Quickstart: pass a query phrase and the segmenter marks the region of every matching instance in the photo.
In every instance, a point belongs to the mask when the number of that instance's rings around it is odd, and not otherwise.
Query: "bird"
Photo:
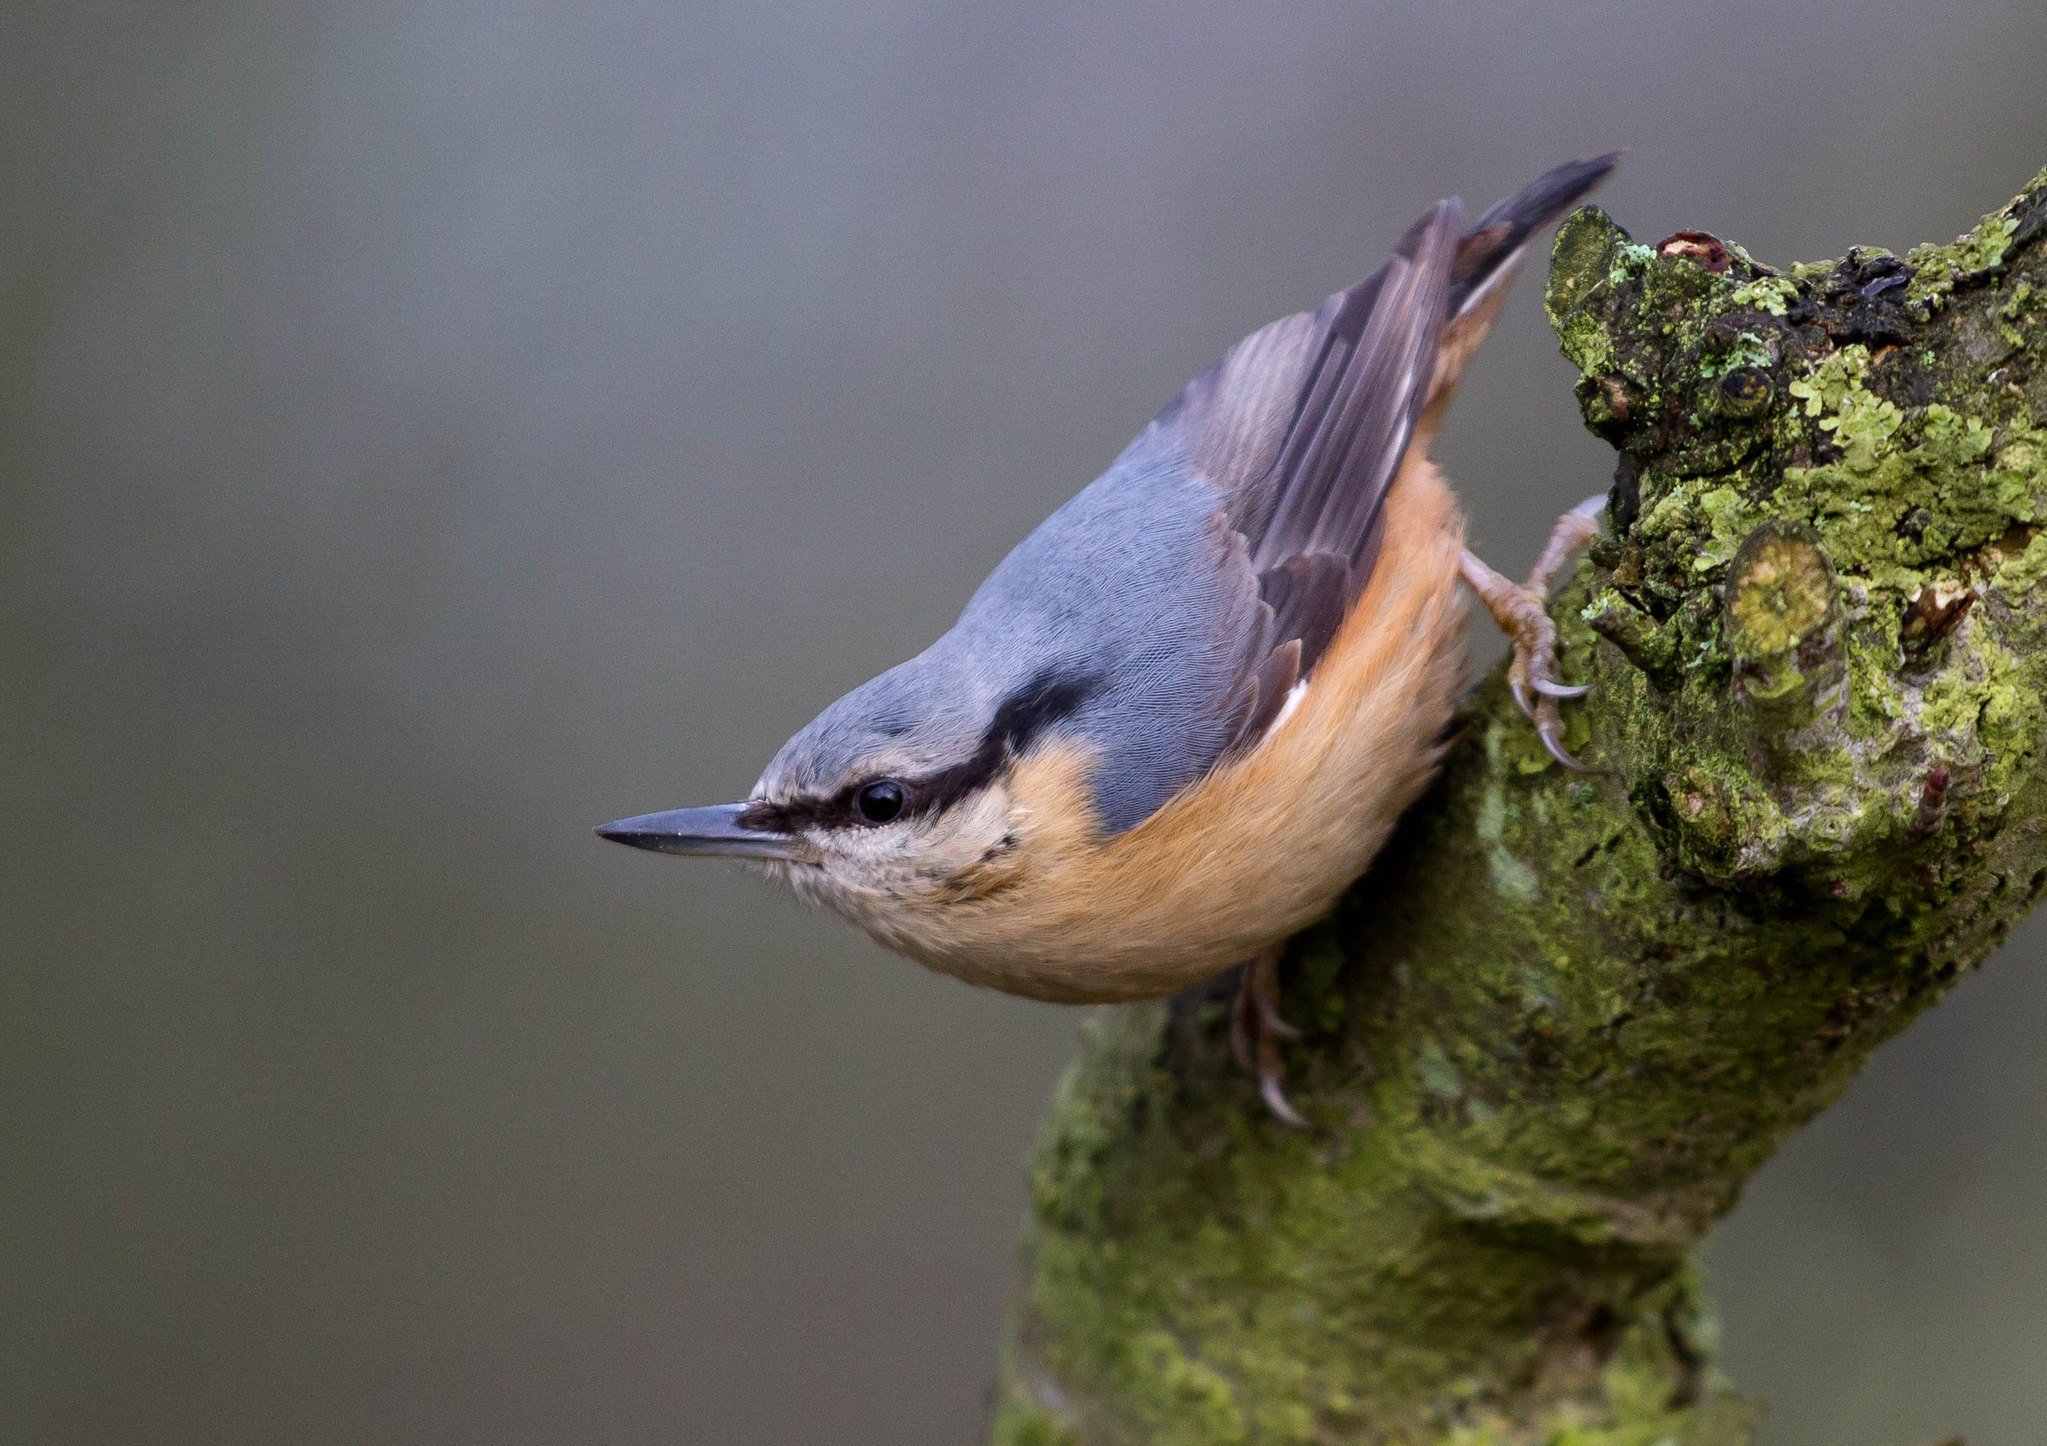
[[[1559,678],[1547,580],[1596,530],[1603,493],[1564,513],[1525,584],[1496,573],[1465,546],[1461,511],[1430,451],[1454,392],[1529,244],[1611,172],[1618,153],[1560,165],[1464,225],[1457,199],[1436,202],[1367,279],[1245,337],[1181,392],[1102,473],[1020,542],[973,593],[955,625],[927,649],[839,697],[783,745],[742,802],[641,814],[598,827],[599,836],[643,850],[746,860],[908,959],[974,984],[1037,1000],[1090,1005],[1161,997],[1240,968],[1230,1027],[1236,1054],[1275,1117],[1303,1124],[1285,1093],[1283,1042],[1298,1035],[1278,1007],[1285,940],[1326,914],[1372,861],[1441,765],[1465,671],[1463,581],[1511,640],[1510,690],[1557,764],[1583,767],[1563,746],[1561,704],[1588,691]]]

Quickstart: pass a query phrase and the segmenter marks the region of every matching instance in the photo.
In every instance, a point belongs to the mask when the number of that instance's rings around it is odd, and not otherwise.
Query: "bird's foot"
[[[1300,1038],[1300,1031],[1285,1020],[1279,1012],[1278,968],[1284,953],[1283,944],[1266,949],[1243,967],[1231,1017],[1231,1044],[1239,1066],[1258,1081],[1260,1095],[1273,1115],[1290,1127],[1307,1128],[1307,1121],[1292,1107],[1283,1090],[1284,1067],[1280,1041]]]
[[[1598,532],[1597,516],[1605,501],[1603,495],[1590,498],[1560,518],[1526,584],[1515,584],[1466,549],[1460,560],[1460,572],[1513,645],[1508,682],[1518,706],[1534,725],[1544,747],[1557,762],[1574,771],[1590,771],[1562,745],[1564,729],[1559,703],[1586,696],[1591,685],[1566,685],[1558,676],[1555,626],[1547,611],[1549,579],[1565,560],[1589,542]]]

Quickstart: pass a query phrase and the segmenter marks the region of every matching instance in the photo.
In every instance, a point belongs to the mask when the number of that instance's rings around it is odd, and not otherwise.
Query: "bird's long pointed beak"
[[[794,860],[798,857],[798,841],[793,835],[747,827],[738,822],[746,806],[740,803],[657,812],[628,818],[598,827],[595,832],[603,838],[638,848],[672,854]]]

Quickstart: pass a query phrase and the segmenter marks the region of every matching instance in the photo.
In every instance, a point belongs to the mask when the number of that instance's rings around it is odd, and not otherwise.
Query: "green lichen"
[[[1979,462],[1994,446],[1995,430],[1978,417],[1961,415],[1942,403],[1933,402],[1924,409],[1921,422],[1925,444],[1935,455],[1949,458],[1957,465],[1968,466]],[[2009,505],[2030,505],[2030,499],[2018,494],[1999,500]]]
[[[1758,277],[1737,287],[1730,296],[1730,303],[1739,308],[1760,310],[1775,316],[1785,316],[1790,306],[1798,300],[1797,285],[1789,278],[1772,274]]]
[[[1842,398],[1836,411],[1820,419],[1821,430],[1832,435],[1841,453],[1841,465],[1850,471],[1866,475],[1874,471],[1879,461],[1891,451],[1891,444],[1903,421],[1903,412],[1895,403],[1858,386],[1851,388]]]
[[[1696,504],[1708,521],[1708,535],[1704,544],[1690,562],[1693,571],[1704,571],[1724,564],[1732,558],[1744,537],[1745,510],[1740,492],[1730,486],[1705,489],[1697,498]]]
[[[1540,888],[1540,878],[1526,862],[1503,850],[1496,850],[1490,857],[1491,875],[1495,886],[1510,897],[1525,900],[1533,896]]]
[[[1703,355],[1698,359],[1699,375],[1702,380],[1717,380],[1739,370],[1766,368],[1774,364],[1777,358],[1768,339],[1753,331],[1743,330],[1719,338],[1721,349]],[[1736,296],[1748,289],[1741,287]]]
[[[1989,214],[1971,231],[1946,246],[1925,245],[1908,253],[1907,260],[1917,271],[1906,292],[1909,303],[1928,312],[1942,305],[1960,283],[2002,264],[2020,223],[2009,208],[2003,212]]]
[[[1832,414],[1838,414],[1853,392],[1868,396],[1861,386],[1871,360],[1869,348],[1858,343],[1827,354],[1809,374],[1795,379],[1787,387],[1791,395],[1802,402],[1804,414],[1810,418],[1822,418]]]
[[[2023,548],[2014,555],[1999,551],[1991,579],[1993,585],[2008,593],[2024,593],[2036,589],[2047,576],[2047,533],[2035,533],[2024,541]]]

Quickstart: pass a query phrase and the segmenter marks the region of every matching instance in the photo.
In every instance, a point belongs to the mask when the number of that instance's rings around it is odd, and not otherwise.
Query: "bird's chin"
[[[901,934],[919,912],[892,891],[850,883],[834,870],[818,864],[795,861],[751,861],[749,867],[789,888],[802,902],[830,913],[888,948],[902,952]]]
[[[821,909],[869,931],[869,917],[882,903],[880,897],[849,885],[834,870],[816,862],[777,859],[749,861],[749,869],[789,889],[803,903]]]
[[[814,886],[824,871],[817,865],[804,861],[774,858],[753,858],[742,861],[747,872],[790,888],[808,897],[805,880]]]

